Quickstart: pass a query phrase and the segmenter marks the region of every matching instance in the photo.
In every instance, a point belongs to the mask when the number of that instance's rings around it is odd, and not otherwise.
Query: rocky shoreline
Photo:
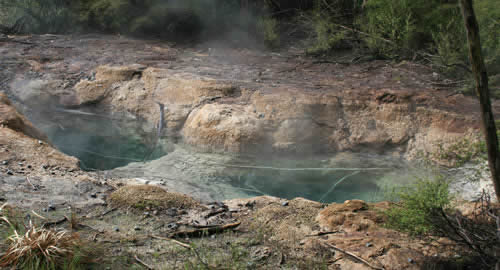
[[[429,263],[453,260],[461,251],[447,239],[421,240],[383,227],[380,211],[391,206],[387,202],[370,204],[356,200],[327,205],[301,198],[289,200],[266,196],[209,203],[209,198],[188,206],[174,204],[181,200],[173,192],[190,192],[190,187],[173,181],[169,185],[125,177],[110,177],[104,172],[87,172],[80,170],[78,160],[60,152],[13,106],[43,106],[51,102],[72,109],[90,106],[106,109],[110,113],[126,113],[145,120],[152,127],[160,120],[157,102],[166,105],[165,134],[178,139],[202,152],[231,152],[236,154],[250,152],[293,154],[368,151],[409,159],[426,157],[434,162],[447,164],[433,153],[464,138],[474,139],[479,126],[476,100],[439,87],[437,77],[425,68],[409,63],[397,65],[383,61],[344,67],[340,64],[318,64],[289,52],[277,55],[225,48],[223,54],[201,48],[179,50],[159,43],[103,36],[45,36],[13,37],[0,42],[0,51],[4,56],[0,80],[3,92],[13,99],[12,104],[4,93],[0,97],[0,204],[6,203],[17,209],[21,218],[32,211],[63,228],[79,232],[88,241],[109,249],[115,261],[105,266],[113,269],[139,262],[131,255],[139,256],[145,264],[155,269],[176,269],[186,262],[218,268],[229,262],[229,268],[300,269],[310,265],[332,269],[419,269]],[[206,251],[213,249],[219,256],[204,252],[204,258],[214,258],[209,263],[164,238],[177,233],[237,223],[225,233],[180,238]],[[128,186],[133,196],[152,196],[151,205],[117,205],[113,197]],[[337,248],[357,254],[369,264],[360,261]],[[456,189],[472,190],[470,183],[465,182]],[[76,226],[67,217],[79,216]],[[488,176],[484,174],[477,183],[482,184]],[[174,205],[163,206],[172,197]],[[199,200],[204,194],[190,194]]]

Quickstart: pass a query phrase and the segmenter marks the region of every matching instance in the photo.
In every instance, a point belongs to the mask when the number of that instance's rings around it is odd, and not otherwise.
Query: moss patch
[[[112,193],[110,197],[112,203],[119,206],[131,207],[141,209],[156,209],[179,208],[190,208],[199,206],[200,204],[193,199],[184,194],[169,192],[157,186],[145,185],[129,185],[121,188]]]

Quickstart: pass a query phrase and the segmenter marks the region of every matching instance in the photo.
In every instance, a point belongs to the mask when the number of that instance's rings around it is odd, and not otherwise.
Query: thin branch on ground
[[[342,253],[343,253],[353,259],[364,264],[369,267],[376,270],[385,270],[385,268],[383,267],[378,267],[372,264],[366,260],[350,252],[340,248],[328,243],[324,242],[323,242],[326,246]]]
[[[134,255],[135,260],[140,264],[149,270],[154,270],[154,268],[147,264],[143,261],[138,258],[137,255]]]

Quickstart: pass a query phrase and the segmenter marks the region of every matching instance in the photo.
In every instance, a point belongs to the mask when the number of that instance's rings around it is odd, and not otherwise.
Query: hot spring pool
[[[395,157],[357,153],[342,153],[326,156],[271,156],[266,155],[236,156],[229,154],[216,154],[200,153],[181,144],[174,144],[165,139],[157,142],[157,131],[153,126],[134,118],[121,116],[110,116],[90,111],[56,110],[56,112],[29,114],[29,118],[40,129],[46,133],[53,145],[66,154],[79,158],[83,170],[105,170],[108,175],[125,178],[135,178],[139,181],[161,184],[173,190],[189,194],[204,200],[220,200],[265,195],[269,195],[289,199],[300,197],[323,202],[342,202],[349,199],[361,199],[367,201],[378,201],[384,199],[384,190],[388,187],[407,184],[422,174],[423,170]]]

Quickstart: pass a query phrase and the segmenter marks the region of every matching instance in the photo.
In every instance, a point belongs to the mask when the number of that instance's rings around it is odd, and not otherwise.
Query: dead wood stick
[[[326,235],[333,234],[341,232],[341,231],[336,230],[338,231],[333,231],[321,232],[314,234],[306,235],[306,237],[310,237],[321,236]]]
[[[375,266],[366,260],[352,253],[337,247],[331,244],[324,242],[325,245],[335,250],[343,253],[355,260],[360,262],[364,264],[373,269],[378,270],[385,270],[385,268]]]
[[[31,185],[34,191],[38,190],[37,187],[32,184],[29,178],[30,177],[26,177],[27,182]]]
[[[37,217],[44,220],[46,220],[48,219],[40,215],[33,210],[31,211],[32,213],[33,214]]]
[[[212,269],[215,267],[212,267],[207,263],[203,260],[198,252],[194,247],[190,245],[174,239],[170,238],[157,236],[153,235],[152,237],[157,239],[170,241],[185,248],[190,250],[194,252],[199,261],[208,269]]]
[[[153,270],[154,268],[150,266],[143,261],[138,258],[137,255],[134,255],[135,260],[140,264],[149,270]]]
[[[179,241],[171,238],[158,236],[154,235],[153,235],[150,237],[161,240],[171,241],[185,248],[186,248],[190,249],[191,247],[190,245]]]
[[[117,210],[119,208],[114,208],[110,209],[95,217],[102,217],[108,214]]]
[[[223,209],[220,209],[216,211],[211,212],[206,215],[205,214],[205,218],[207,218],[223,213],[227,212],[227,209],[225,208],[221,208]]]
[[[65,215],[64,218],[61,219],[56,221],[51,222],[47,222],[42,225],[42,228],[47,228],[47,227],[59,225],[69,220],[68,219]]]
[[[207,228],[203,228],[191,230],[181,231],[175,232],[169,235],[170,238],[187,237],[199,237],[208,234],[212,234],[224,231],[225,230],[237,227],[242,223],[240,222],[234,222],[236,223],[232,223],[220,226],[211,227]]]

